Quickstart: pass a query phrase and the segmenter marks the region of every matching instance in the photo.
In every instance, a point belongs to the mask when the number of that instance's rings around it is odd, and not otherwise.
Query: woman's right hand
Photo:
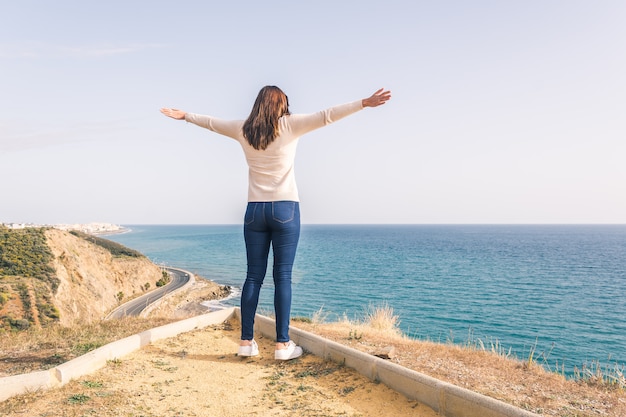
[[[165,115],[171,118],[178,120],[182,120],[185,118],[186,112],[181,110],[169,108],[161,108],[160,111]]]
[[[376,107],[385,104],[391,97],[391,92],[388,90],[384,92],[382,87],[381,89],[377,90],[373,95],[367,98],[362,100],[363,107]]]

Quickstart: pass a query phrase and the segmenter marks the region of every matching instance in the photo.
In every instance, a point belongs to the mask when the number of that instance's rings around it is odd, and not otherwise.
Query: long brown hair
[[[275,86],[265,86],[259,92],[249,116],[243,126],[243,135],[251,146],[258,150],[265,150],[274,140],[278,135],[278,121],[281,116],[290,114],[288,107],[288,99],[284,92],[279,88]]]

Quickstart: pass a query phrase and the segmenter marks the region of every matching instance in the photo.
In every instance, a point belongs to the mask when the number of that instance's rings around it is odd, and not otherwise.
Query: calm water
[[[310,316],[322,308],[330,320],[338,317],[361,318],[367,306],[389,305],[399,317],[401,330],[413,337],[443,342],[463,343],[480,340],[488,346],[496,343],[519,358],[526,359],[533,349],[535,357],[545,358],[550,369],[564,365],[567,375],[576,366],[596,361],[606,364],[626,364],[626,225],[606,226],[561,226],[405,225],[401,226],[349,225],[342,226],[304,225],[293,275],[293,315]],[[154,262],[184,268],[216,282],[240,288],[245,277],[245,251],[241,226],[131,226],[131,232],[107,237],[145,253]],[[272,312],[273,287],[270,268],[261,297],[260,313]],[[238,306],[238,297],[224,303]]]

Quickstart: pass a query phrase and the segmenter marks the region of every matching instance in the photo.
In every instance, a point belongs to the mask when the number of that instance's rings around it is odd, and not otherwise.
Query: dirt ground
[[[187,333],[157,342],[118,360],[109,362],[105,368],[72,382],[61,388],[17,397],[0,404],[3,417],[30,416],[36,417],[65,416],[69,417],[96,416],[154,417],[159,416],[234,416],[245,415],[268,416],[405,416],[432,417],[437,415],[432,409],[410,400],[381,384],[376,384],[350,369],[309,354],[293,361],[279,362],[273,359],[274,341],[257,337],[261,354],[250,359],[236,356],[239,338],[239,322],[234,319],[223,324]]]
[[[275,416],[436,416],[432,410],[360,375],[352,370],[307,354],[299,359],[285,363],[273,360],[274,341],[258,337],[261,355],[253,358],[236,357],[239,340],[239,321],[232,320],[224,324],[184,334],[158,342],[110,363],[103,369],[57,389],[14,397],[0,404],[0,416],[63,417],[110,416],[139,417],[173,416],[235,416],[242,415]],[[408,339],[395,331],[383,330],[350,322],[322,323],[294,320],[293,326],[373,355],[393,345],[394,355],[390,360],[397,364],[544,416],[573,417],[626,417],[626,391],[622,388],[599,383],[569,380],[536,364],[505,357],[489,350],[471,349],[460,346]],[[184,293],[171,296],[154,310],[155,317],[183,318],[208,312],[203,300],[220,298],[217,286],[200,282]]]

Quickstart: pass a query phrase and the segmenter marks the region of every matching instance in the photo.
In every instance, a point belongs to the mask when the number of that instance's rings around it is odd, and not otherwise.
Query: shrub
[[[52,291],[56,291],[59,281],[51,264],[53,256],[48,247],[45,234],[46,228],[11,229],[4,227],[0,227],[0,276],[15,276],[32,277],[50,284]]]
[[[24,319],[10,319],[9,322],[10,326],[15,329],[20,330],[25,330],[29,328],[30,327],[30,323],[28,320]]]
[[[70,231],[71,234],[92,243],[104,248],[110,252],[113,256],[120,257],[128,257],[141,258],[146,257],[139,252],[132,249],[126,247],[118,243],[102,238],[78,231]]]
[[[170,281],[170,276],[168,272],[166,271],[162,271],[162,277],[156,282],[156,286],[159,287],[161,287],[168,284]]]
[[[55,320],[58,320],[60,317],[60,313],[58,309],[58,308],[51,304],[38,304],[37,308],[38,308],[41,318],[47,318]]]
[[[386,304],[379,306],[370,305],[366,312],[365,323],[371,327],[376,329],[394,332],[398,332],[399,321],[399,317],[394,314],[393,308],[392,308]]]
[[[0,306],[2,306],[10,299],[10,295],[9,294],[4,292],[0,292]]]

